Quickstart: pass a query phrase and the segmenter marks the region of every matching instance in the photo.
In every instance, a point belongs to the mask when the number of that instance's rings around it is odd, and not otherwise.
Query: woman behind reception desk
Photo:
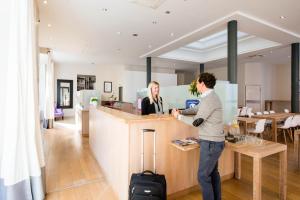
[[[157,114],[163,114],[163,106],[162,99],[159,95],[159,83],[155,81],[153,81],[149,83],[148,88],[148,96],[143,99],[142,102],[142,115]]]

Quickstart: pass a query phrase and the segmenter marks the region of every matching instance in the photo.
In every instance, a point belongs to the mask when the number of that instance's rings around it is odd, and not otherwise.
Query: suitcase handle
[[[141,174],[142,176],[147,174],[156,175],[155,173],[149,170],[145,170],[147,171],[143,171]]]
[[[145,171],[144,168],[144,133],[146,132],[150,132],[154,133],[154,142],[153,140],[154,145],[153,160],[154,175],[155,173],[156,175],[156,133],[154,129],[142,129],[142,135],[141,139],[142,144],[141,151],[141,159],[142,171]],[[145,170],[147,171],[149,170]]]

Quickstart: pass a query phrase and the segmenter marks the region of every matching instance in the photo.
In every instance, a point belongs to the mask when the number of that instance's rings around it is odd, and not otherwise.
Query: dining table
[[[277,127],[278,129],[277,123],[281,121],[283,121],[290,116],[294,116],[296,114],[294,113],[273,113],[275,114],[270,114],[256,115],[252,116],[252,118],[261,119],[271,120],[272,122],[272,141],[277,142]]]
[[[245,117],[237,117],[237,120],[238,122],[243,124],[243,133],[246,134],[247,134],[248,125],[250,124],[254,124],[260,119],[255,118]]]

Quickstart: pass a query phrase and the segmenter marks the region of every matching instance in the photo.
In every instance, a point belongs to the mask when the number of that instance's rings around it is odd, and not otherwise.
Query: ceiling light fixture
[[[106,8],[102,8],[102,11],[107,12],[109,10]]]
[[[43,3],[46,4],[48,3],[47,0],[44,0]]]
[[[53,26],[50,24],[47,25],[49,28]]]
[[[173,37],[174,35],[174,33],[170,33],[170,36]]]
[[[116,33],[119,35],[121,35],[121,32],[119,31]]]
[[[142,6],[149,7],[149,8],[156,9],[162,5],[166,0],[128,0],[129,2],[137,4]]]
[[[170,14],[172,12],[169,11],[165,11],[165,14]]]
[[[132,34],[132,36],[137,37],[138,35],[139,34],[136,33]]]
[[[280,16],[280,19],[286,19],[286,17],[284,16]]]
[[[153,21],[152,24],[157,24],[157,21]]]

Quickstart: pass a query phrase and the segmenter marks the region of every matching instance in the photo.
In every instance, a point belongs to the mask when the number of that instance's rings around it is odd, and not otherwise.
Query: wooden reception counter
[[[157,173],[166,175],[167,183],[167,194],[171,197],[198,186],[197,178],[197,174],[199,158],[199,149],[187,152],[185,152],[173,147],[169,142],[173,140],[192,136],[197,137],[198,129],[187,125],[175,119],[169,115],[150,115],[146,116],[136,115],[113,109],[101,106],[90,110],[90,133],[89,142],[93,153],[104,173],[106,178],[113,188],[120,200],[128,200],[128,191],[131,174],[141,172],[141,130],[146,128],[155,129],[157,133],[156,142],[157,148],[156,163]],[[222,180],[231,179],[234,174],[234,153],[229,149],[225,148],[219,161],[219,169]],[[145,134],[145,168],[152,170],[153,168],[152,154],[153,146],[153,134]]]

